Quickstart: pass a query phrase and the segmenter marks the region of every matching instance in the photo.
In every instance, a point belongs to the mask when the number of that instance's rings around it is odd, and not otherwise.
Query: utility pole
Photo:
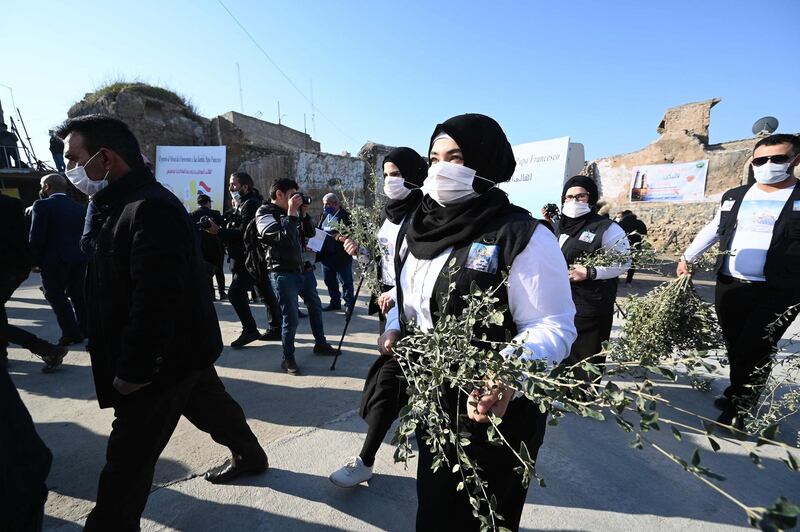
[[[243,102],[243,94],[241,80],[240,69],[239,64],[240,63],[236,62],[237,74],[239,92],[240,100],[240,111],[243,115],[244,113]]]
[[[313,78],[310,78],[310,92],[312,111],[312,133],[314,137],[316,137],[315,118],[315,107],[314,103],[313,82]]]

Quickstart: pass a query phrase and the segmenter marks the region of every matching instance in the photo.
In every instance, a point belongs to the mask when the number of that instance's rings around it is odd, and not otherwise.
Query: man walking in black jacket
[[[61,363],[67,351],[66,347],[53,345],[23,329],[9,324],[5,306],[16,290],[29,276],[31,269],[31,259],[28,243],[23,205],[20,200],[0,193],[0,225],[3,229],[0,233],[0,302],[0,367],[5,367],[8,362],[7,347],[9,343],[20,345],[43,359],[45,363],[43,371],[48,372],[55,370]]]
[[[209,482],[225,482],[241,474],[263,472],[267,467],[267,457],[247,423],[242,409],[226,391],[213,366],[223,347],[217,318],[204,276],[194,226],[179,200],[156,181],[143,162],[137,140],[123,122],[100,114],[69,119],[57,132],[64,141],[67,176],[79,190],[91,196],[93,205],[88,234],[82,240],[83,249],[92,248],[86,283],[89,324],[89,348],[97,396],[101,408],[113,407],[115,416],[106,454],[107,462],[100,475],[96,505],[86,520],[85,530],[136,531],[150,491],[156,461],[169,440],[181,415],[232,451],[233,457],[221,468],[205,474]]]
[[[234,207],[225,213],[225,227],[220,227],[213,222],[207,230],[210,234],[218,234],[226,245],[231,265],[232,281],[228,290],[228,297],[242,325],[242,332],[238,338],[231,343],[231,347],[239,348],[258,340],[280,340],[280,312],[276,296],[268,279],[253,279],[245,267],[246,251],[244,241],[244,233],[262,203],[262,199],[255,188],[251,176],[244,172],[235,172],[230,176],[229,187]],[[248,293],[255,284],[264,299],[270,316],[270,329],[262,335],[258,330],[249,306]]]

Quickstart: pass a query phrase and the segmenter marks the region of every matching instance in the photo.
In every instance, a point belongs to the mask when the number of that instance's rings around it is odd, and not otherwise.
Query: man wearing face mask
[[[573,301],[576,309],[575,324],[578,335],[564,364],[575,366],[584,360],[603,365],[606,356],[598,355],[602,350],[602,344],[609,339],[612,326],[617,287],[617,277],[626,271],[631,263],[602,267],[587,267],[579,264],[583,256],[603,250],[614,250],[623,255],[628,255],[630,245],[620,225],[595,212],[599,197],[597,185],[591,178],[584,176],[573,176],[564,185],[562,196],[562,212],[557,231],[559,244],[569,267],[568,274]],[[573,367],[573,373],[577,378],[587,381],[600,379],[579,367]]]
[[[59,345],[66,346],[83,342],[86,333],[86,316],[83,290],[87,258],[79,248],[79,243],[83,229],[86,212],[86,207],[66,196],[68,181],[59,174],[50,174],[41,178],[40,200],[33,203],[30,233],[30,248],[36,265],[40,267],[44,294],[55,314],[62,333]]]
[[[85,531],[136,531],[151,488],[156,461],[171,437],[181,415],[232,451],[232,456],[224,465],[205,474],[211,483],[223,483],[242,475],[266,471],[268,458],[250,429],[240,405],[227,393],[213,366],[223,348],[218,320],[209,291],[193,222],[180,201],[157,181],[143,163],[137,139],[123,122],[104,115],[88,115],[68,120],[57,132],[65,143],[66,175],[80,191],[92,196],[93,209],[83,245],[92,252],[86,280],[90,354],[97,398],[101,408],[114,407],[114,419],[106,453],[106,464],[100,475],[96,504],[86,521]]]
[[[220,227],[212,221],[206,231],[212,234],[218,234],[226,245],[231,265],[232,281],[228,289],[228,297],[242,325],[242,334],[230,344],[232,348],[240,348],[257,340],[268,341],[281,339],[281,316],[277,298],[273,290],[269,278],[253,279],[245,266],[246,252],[244,241],[244,234],[249,224],[253,221],[263,200],[255,188],[252,177],[245,172],[235,172],[230,176],[229,189],[232,200],[233,208],[225,212],[226,227]],[[259,331],[255,320],[251,312],[248,297],[248,293],[255,284],[264,298],[269,316],[270,328],[262,335]]]
[[[317,254],[316,261],[322,263],[323,278],[329,293],[330,301],[328,305],[322,308],[325,311],[341,310],[341,298],[344,298],[347,313],[352,308],[355,302],[355,297],[353,284],[352,257],[345,251],[342,243],[336,238],[338,234],[335,228],[336,223],[350,225],[350,213],[342,207],[337,196],[333,193],[328,193],[323,198],[323,212],[320,217],[317,227],[321,229],[334,238],[325,238],[322,249]],[[342,292],[339,288],[339,281],[342,285]]]
[[[714,404],[722,411],[717,422],[739,428],[743,426],[743,413],[751,408],[760,395],[772,366],[772,353],[776,351],[778,342],[797,314],[796,309],[787,320],[767,332],[767,326],[791,307],[800,303],[800,192],[794,172],[800,160],[800,137],[787,134],[776,134],[759,140],[755,145],[752,163],[755,184],[739,186],[722,194],[721,205],[713,220],[700,231],[682,257],[677,268],[677,275],[691,275],[691,263],[718,241],[721,253],[716,262],[717,279],[715,297],[716,311],[725,342],[730,368],[730,384]]]

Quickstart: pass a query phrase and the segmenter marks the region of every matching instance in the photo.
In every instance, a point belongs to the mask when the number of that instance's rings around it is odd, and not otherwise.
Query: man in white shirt
[[[717,422],[742,428],[743,414],[753,406],[763,388],[772,366],[772,354],[777,348],[777,343],[796,315],[800,301],[800,191],[794,171],[800,159],[800,138],[794,135],[778,134],[763,138],[756,144],[752,163],[755,184],[737,187],[723,194],[720,208],[711,222],[700,231],[682,257],[677,268],[677,275],[691,275],[690,264],[718,241],[722,254],[718,257],[716,267],[718,278],[715,297],[716,310],[725,341],[730,367],[730,385],[714,404],[723,411]],[[766,327],[791,308],[790,319],[768,331]]]

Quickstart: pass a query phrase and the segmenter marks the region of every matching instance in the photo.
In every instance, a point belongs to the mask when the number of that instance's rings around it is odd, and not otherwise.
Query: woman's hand
[[[569,274],[569,278],[570,282],[580,282],[585,281],[588,277],[588,269],[584,266],[578,265],[574,265],[570,267]]]
[[[387,356],[393,355],[393,345],[400,339],[401,335],[400,331],[391,329],[384,332],[384,334],[379,337],[377,343],[380,354]]]
[[[505,413],[509,403],[514,394],[514,390],[497,381],[491,380],[487,380],[485,386],[490,392],[482,396],[479,389],[474,391],[467,397],[467,409],[469,418],[474,421],[481,423],[489,423],[489,411],[498,417],[502,417]]]
[[[391,290],[383,293],[378,297],[377,302],[381,313],[385,315],[394,307],[395,303]]]

